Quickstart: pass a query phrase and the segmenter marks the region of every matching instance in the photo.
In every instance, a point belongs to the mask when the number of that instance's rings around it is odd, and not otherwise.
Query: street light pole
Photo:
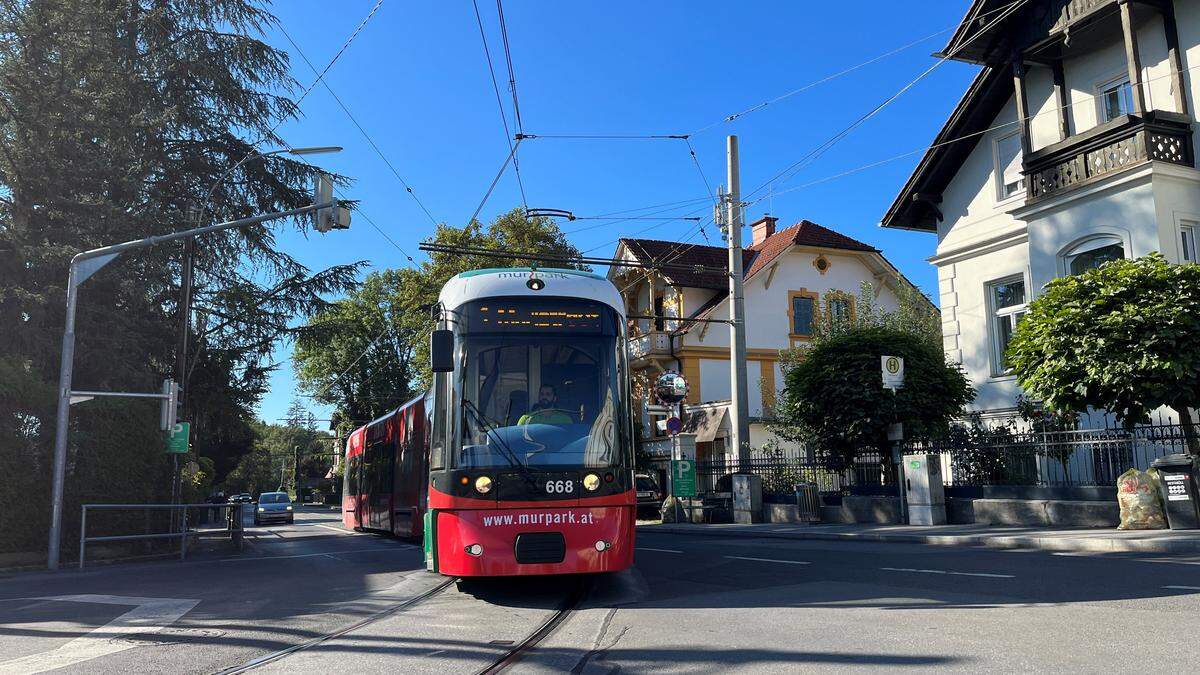
[[[69,269],[65,322],[63,337],[55,433],[52,485],[52,509],[48,548],[47,568],[54,571],[59,566],[67,439],[75,338],[75,325],[78,288],[89,277],[123,252],[210,233],[308,213],[338,206],[335,200],[275,213],[265,214],[164,235],[155,236],[82,252],[73,257]]]

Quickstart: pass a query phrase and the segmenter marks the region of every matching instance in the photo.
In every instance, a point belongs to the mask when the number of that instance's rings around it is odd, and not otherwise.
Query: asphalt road
[[[789,672],[811,670],[1113,671],[1132,668],[1184,673],[1196,669],[1195,635],[1200,634],[1200,558],[1084,555],[871,543],[732,539],[658,534],[639,531],[636,569],[587,581],[585,598],[544,641],[509,668],[516,672]],[[343,532],[333,512],[300,511],[295,524],[253,529],[243,556],[214,552],[184,563],[167,561],[109,566],[78,572],[20,574],[0,579],[0,672],[141,672],[216,673],[310,642],[309,647],[262,664],[260,670],[299,672],[479,672],[518,644],[580,590],[579,578],[513,579],[447,585],[423,569],[420,548],[391,538]],[[360,622],[364,624],[336,638],[330,635]]]

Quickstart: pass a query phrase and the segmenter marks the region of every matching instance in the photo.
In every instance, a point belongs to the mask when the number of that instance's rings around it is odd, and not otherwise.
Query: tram
[[[477,269],[457,275],[442,288],[437,308],[438,324],[429,341],[433,384],[427,392],[352,433],[347,441],[343,515],[345,527],[423,538],[427,569],[453,577],[593,573],[623,570],[632,564],[636,507],[633,449],[623,303],[613,284],[602,276],[574,269]]]

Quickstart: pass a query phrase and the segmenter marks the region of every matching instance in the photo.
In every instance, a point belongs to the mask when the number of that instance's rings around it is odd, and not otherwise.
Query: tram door
[[[366,528],[390,531],[392,527],[391,517],[392,505],[392,489],[395,452],[397,439],[393,429],[386,433],[374,443],[367,448],[369,474],[368,478]]]

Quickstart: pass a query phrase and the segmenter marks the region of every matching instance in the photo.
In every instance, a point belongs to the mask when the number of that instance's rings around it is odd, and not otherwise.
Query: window
[[[653,306],[654,326],[654,331],[664,331],[664,318],[664,300],[663,296],[659,295],[654,298]]]
[[[1024,186],[1022,171],[1022,153],[1020,132],[997,139],[995,143],[995,154],[998,200],[1004,200],[1023,192]]]
[[[1067,273],[1073,275],[1079,274],[1098,267],[1107,262],[1125,258],[1123,244],[1119,238],[1114,236],[1106,236],[1088,240],[1076,246],[1065,254],[1064,259]]]
[[[801,290],[789,292],[789,311],[790,330],[792,336],[810,336],[813,331],[813,324],[817,300],[817,294]]]
[[[1186,222],[1180,227],[1181,251],[1181,261],[1187,263],[1197,263],[1197,255],[1196,234],[1198,227],[1196,223]]]
[[[1100,123],[1105,123],[1127,114],[1132,110],[1132,92],[1128,75],[1118,77],[1103,83],[1097,87],[1098,91],[1097,101],[1099,106]]]
[[[1015,329],[1027,311],[1027,303],[1025,283],[1021,276],[990,283],[988,289],[993,338],[993,369],[996,374],[1006,373],[1009,369],[1005,354]]]
[[[836,326],[845,325],[853,319],[854,313],[854,302],[853,297],[839,291],[831,291],[826,297],[826,309],[828,322],[831,327]]]

